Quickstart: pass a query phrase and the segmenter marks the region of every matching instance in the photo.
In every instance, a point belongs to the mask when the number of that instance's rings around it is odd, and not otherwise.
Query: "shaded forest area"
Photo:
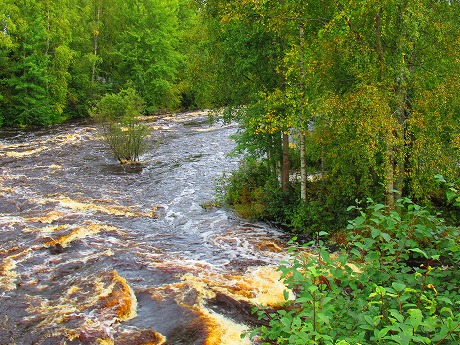
[[[447,218],[455,223],[459,221],[458,212],[444,195],[451,187],[434,176],[441,175],[449,184],[459,180],[460,141],[460,2],[440,0],[345,1],[197,0],[0,0],[2,33],[0,39],[0,125],[18,127],[52,124],[86,116],[105,95],[132,88],[143,98],[146,114],[167,110],[202,108],[224,109],[224,120],[239,122],[241,130],[236,137],[238,152],[245,155],[241,168],[221,182],[222,202],[231,206],[245,217],[275,221],[295,232],[314,232],[344,228],[349,217],[346,207],[367,198],[393,206],[402,197],[409,197],[422,204],[444,211]]]

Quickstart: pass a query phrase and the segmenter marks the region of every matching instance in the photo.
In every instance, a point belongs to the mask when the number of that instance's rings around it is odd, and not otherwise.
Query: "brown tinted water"
[[[227,157],[233,146],[230,136],[238,130],[235,125],[209,124],[205,112],[195,112],[154,119],[149,124],[154,130],[152,150],[143,156],[141,165],[120,165],[114,160],[92,124],[76,124],[27,132],[7,131],[0,132],[0,344],[198,344],[251,344],[248,339],[240,339],[240,335],[250,324],[251,317],[248,302],[271,304],[281,301],[283,288],[274,267],[286,254],[286,245],[279,232],[263,223],[248,223],[226,210],[199,206],[213,200],[214,182],[224,171],[232,171],[237,165],[236,159]]]

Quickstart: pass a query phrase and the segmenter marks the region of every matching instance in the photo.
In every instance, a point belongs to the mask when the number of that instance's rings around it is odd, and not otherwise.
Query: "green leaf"
[[[308,287],[308,290],[311,292],[309,293],[313,293],[317,291],[318,291],[318,287],[316,285],[312,285]]]
[[[377,251],[372,251],[368,253],[365,257],[366,261],[368,262],[377,261],[379,259],[380,255]]]
[[[395,290],[395,291],[400,292],[405,291],[403,290],[407,287],[406,286],[404,283],[394,282],[393,281],[392,286]]]
[[[378,229],[374,227],[371,227],[371,235],[373,239],[374,239],[381,234],[381,231]]]
[[[399,311],[395,309],[390,309],[389,311],[390,315],[394,317],[399,323],[402,323],[404,320],[403,314],[402,316]]]
[[[377,211],[381,209],[384,209],[385,207],[385,205],[381,204],[377,204],[372,208],[376,211]]]
[[[409,309],[408,312],[410,316],[409,317],[409,321],[412,326],[414,329],[415,332],[422,323],[423,315],[420,309]]]
[[[396,335],[393,335],[390,337],[389,338],[397,343],[397,344],[402,345],[410,345],[410,337],[407,335],[403,333],[400,333]]]
[[[290,294],[288,290],[283,290],[283,296],[285,301],[288,301],[290,296]]]
[[[391,238],[389,234],[387,233],[382,232],[381,235],[381,236],[385,241],[389,243],[391,240]]]
[[[447,191],[446,194],[447,199],[449,202],[455,199],[456,198],[458,194],[456,190],[452,189],[451,189]]]
[[[428,258],[427,254],[419,248],[410,248],[409,251],[415,252],[420,254],[426,258]]]
[[[440,311],[440,315],[446,314],[450,316],[454,316],[453,315],[452,309],[447,307],[443,307]]]
[[[282,317],[280,320],[281,323],[287,328],[289,328],[291,324],[292,318],[289,316],[285,316],[287,317]]]
[[[363,317],[364,319],[369,325],[374,326],[374,321],[372,317],[368,315],[365,314]]]
[[[434,176],[437,182],[441,183],[445,183],[447,182],[444,177],[444,176],[440,174],[437,174]]]
[[[354,248],[350,251],[350,254],[352,254],[357,257],[359,257],[357,258],[361,257],[361,253],[358,249]]]
[[[386,327],[382,329],[381,329],[378,333],[377,337],[379,340],[384,338],[391,329],[390,327]]]

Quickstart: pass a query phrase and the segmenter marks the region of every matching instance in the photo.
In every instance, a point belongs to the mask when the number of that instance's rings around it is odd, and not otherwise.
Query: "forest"
[[[409,197],[447,212],[453,221],[458,221],[458,214],[443,198],[444,192],[434,176],[440,174],[453,183],[459,176],[459,36],[459,3],[446,1],[311,1],[241,1],[228,2],[212,1],[206,3],[205,13],[209,39],[205,43],[212,47],[205,66],[214,68],[209,89],[215,93],[214,84],[219,86],[213,100],[225,105],[228,118],[238,120],[242,129],[237,138],[238,150],[247,157],[238,172],[233,174],[223,188],[226,192],[226,201],[244,216],[274,220],[297,232],[333,231],[346,226],[346,207],[368,198],[393,206],[400,197]]]
[[[313,231],[346,225],[345,207],[367,197],[393,204],[403,195],[448,210],[434,176],[441,173],[451,182],[459,177],[460,121],[459,3],[451,1],[386,1],[381,4],[370,1],[246,1],[86,0],[20,1],[2,0],[2,26],[0,60],[0,125],[23,127],[56,123],[87,116],[92,106],[105,95],[133,87],[146,103],[145,112],[151,114],[159,111],[198,108],[225,109],[225,119],[239,121],[238,151],[246,156],[240,171],[232,175],[226,189],[226,201],[246,217],[268,219],[287,224],[294,231]]]

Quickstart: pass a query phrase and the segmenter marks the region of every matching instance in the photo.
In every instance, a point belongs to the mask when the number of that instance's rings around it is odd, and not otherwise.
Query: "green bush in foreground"
[[[460,275],[457,270],[460,259],[460,227],[447,227],[442,220],[408,199],[401,199],[394,210],[369,200],[366,209],[358,208],[360,215],[349,223],[348,229],[349,233],[343,249],[337,254],[330,254],[321,241],[317,241],[319,248],[311,256],[292,248],[292,260],[281,264],[280,269],[287,288],[294,293],[295,298],[289,298],[290,292],[285,292],[285,304],[275,309],[257,308],[258,317],[267,325],[258,328],[251,333],[251,337],[257,337],[262,344],[334,344],[338,345],[373,344],[460,344]]]

